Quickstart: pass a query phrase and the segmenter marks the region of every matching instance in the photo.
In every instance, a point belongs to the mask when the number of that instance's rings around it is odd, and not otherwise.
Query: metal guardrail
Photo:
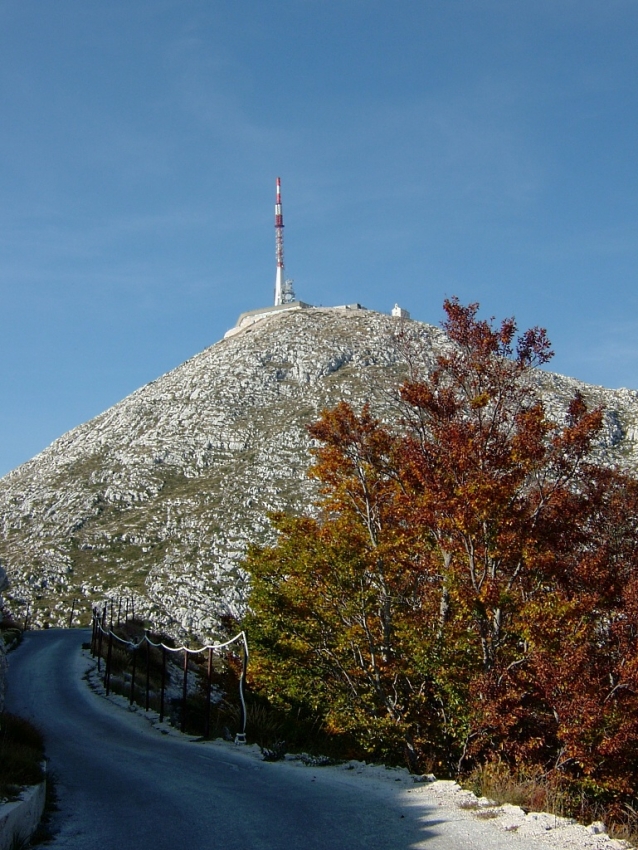
[[[186,719],[186,706],[188,687],[188,660],[190,655],[199,655],[208,652],[205,720],[204,736],[208,737],[210,730],[210,716],[213,662],[213,654],[238,643],[242,649],[242,670],[239,682],[239,693],[241,709],[240,727],[242,731],[235,736],[235,743],[245,743],[247,716],[245,698],[245,686],[249,652],[246,634],[243,630],[226,642],[215,644],[208,644],[198,649],[191,649],[185,646],[171,647],[162,642],[156,643],[150,639],[146,629],[143,637],[137,642],[122,638],[114,632],[112,623],[107,628],[106,621],[107,606],[105,605],[101,615],[97,608],[93,608],[91,650],[93,657],[97,656],[97,666],[100,673],[104,639],[108,642],[105,661],[104,684],[108,696],[110,692],[113,644],[117,642],[130,650],[132,654],[132,664],[129,703],[135,702],[135,684],[137,668],[137,653],[144,645],[146,649],[145,704],[145,710],[149,711],[150,701],[150,653],[151,647],[162,650],[162,676],[161,681],[159,721],[164,721],[167,674],[167,657],[169,653],[183,653],[182,709],[181,724],[181,732],[185,731]]]

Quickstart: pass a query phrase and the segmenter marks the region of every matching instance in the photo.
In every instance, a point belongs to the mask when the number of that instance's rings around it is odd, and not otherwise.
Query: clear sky
[[[355,301],[384,312],[398,302],[418,319],[438,324],[445,295],[481,303],[485,315],[516,316],[521,327],[545,325],[556,350],[553,369],[593,383],[638,388],[638,1],[630,0],[103,0],[0,0],[0,276],[1,338],[0,475],[31,457],[59,436],[221,338],[240,312],[271,303],[275,272],[273,214],[275,177],[282,176],[287,268],[301,300],[331,306]]]

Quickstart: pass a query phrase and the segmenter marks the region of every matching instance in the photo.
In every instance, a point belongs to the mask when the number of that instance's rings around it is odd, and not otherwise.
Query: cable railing
[[[182,653],[182,691],[181,732],[185,731],[186,725],[189,667],[189,656],[198,656],[208,653],[206,675],[204,729],[204,736],[209,738],[213,671],[213,655],[238,644],[241,649],[241,673],[239,677],[240,730],[235,737],[235,743],[240,744],[246,743],[246,717],[245,688],[249,652],[246,634],[243,630],[225,642],[205,645],[195,650],[185,646],[172,647],[161,641],[157,642],[152,641],[146,629],[139,641],[124,638],[114,632],[112,619],[109,626],[106,625],[107,609],[106,604],[101,614],[96,607],[93,608],[91,650],[92,656],[97,658],[97,670],[102,674],[101,661],[105,661],[103,679],[106,695],[111,693],[111,677],[113,669],[113,645],[122,646],[131,653],[131,674],[129,700],[131,706],[135,701],[136,678],[138,653],[143,649],[145,656],[145,697],[144,702],[145,710],[149,712],[151,695],[150,678],[152,648],[161,651],[161,679],[159,705],[159,721],[163,722],[165,715],[165,705],[168,681],[167,662],[170,655]],[[106,654],[104,645],[106,641]]]

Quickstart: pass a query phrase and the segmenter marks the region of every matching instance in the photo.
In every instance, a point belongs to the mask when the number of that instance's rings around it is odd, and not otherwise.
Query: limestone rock
[[[134,393],[94,419],[68,432],[37,456],[0,480],[0,556],[12,581],[6,604],[19,619],[30,602],[32,624],[66,625],[75,599],[75,622],[88,622],[91,606],[108,597],[134,599],[135,612],[173,630],[210,636],[224,614],[241,614],[248,589],[239,563],[248,543],[273,540],[267,513],[279,509],[301,510],[313,502],[314,484],[306,477],[311,443],[305,427],[324,409],[344,398],[358,408],[367,400],[380,417],[392,415],[393,394],[408,368],[393,335],[403,326],[419,340],[421,367],[427,370],[448,341],[436,327],[369,311],[316,308],[272,315],[222,341]],[[598,451],[602,459],[635,470],[638,466],[638,393],[627,390],[614,391],[585,385],[559,375],[539,371],[535,379],[552,415],[560,417],[577,387],[590,403],[605,405],[605,429]]]

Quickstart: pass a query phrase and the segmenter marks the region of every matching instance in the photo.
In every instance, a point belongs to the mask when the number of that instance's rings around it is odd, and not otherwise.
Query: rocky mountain
[[[379,416],[390,415],[394,392],[407,367],[394,338],[401,319],[358,308],[310,308],[269,314],[142,388],[96,418],[63,435],[40,454],[0,480],[0,560],[12,582],[4,600],[15,617],[24,618],[28,606],[30,622],[38,626],[67,624],[73,611],[74,622],[88,622],[90,607],[106,598],[134,600],[135,610],[165,627],[210,637],[223,613],[240,613],[248,590],[239,562],[249,542],[271,539],[267,513],[275,509],[298,510],[313,503],[313,484],[307,478],[310,442],[305,426],[325,408],[344,398],[358,407],[367,399]],[[574,390],[579,387],[589,402],[605,406],[605,428],[598,451],[608,461],[638,471],[638,392],[589,386],[552,373],[538,372],[538,387],[553,414],[560,417]],[[447,339],[431,325],[408,321],[404,325],[419,342],[423,368],[428,368]]]

